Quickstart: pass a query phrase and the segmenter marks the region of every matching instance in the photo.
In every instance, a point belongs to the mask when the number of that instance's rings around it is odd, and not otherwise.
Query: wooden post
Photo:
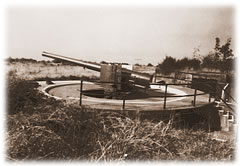
[[[165,88],[164,99],[164,103],[163,108],[166,109],[166,105],[167,93],[167,86],[169,85],[165,84]]]
[[[194,89],[194,95],[193,106],[197,105],[196,104],[196,101],[197,89]]]
[[[82,106],[82,92],[83,84],[83,80],[81,80],[80,85],[80,100],[79,105]]]
[[[209,104],[211,101],[211,94],[209,92]]]

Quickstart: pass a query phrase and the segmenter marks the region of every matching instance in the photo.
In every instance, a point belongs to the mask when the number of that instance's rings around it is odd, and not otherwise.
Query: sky
[[[20,58],[31,58],[39,60],[51,60],[40,55],[44,51],[89,61],[102,62],[100,61],[117,62],[121,62],[145,64],[151,63],[155,65],[161,62],[165,56],[171,56],[179,59],[185,57],[192,57],[194,48],[199,48],[201,55],[205,55],[211,51],[215,45],[215,38],[219,37],[223,45],[231,36],[234,51],[234,8],[230,7],[186,7],[182,6],[178,7],[170,6],[126,7],[114,7],[93,6],[89,7],[77,6],[51,7],[45,6],[37,7],[25,6],[18,7],[13,6],[8,7],[6,15],[7,57]]]

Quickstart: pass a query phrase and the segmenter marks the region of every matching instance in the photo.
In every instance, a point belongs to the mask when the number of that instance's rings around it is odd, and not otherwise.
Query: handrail
[[[224,93],[226,93],[228,97],[229,97],[236,103],[238,102],[225,90],[227,89],[222,88],[218,83],[217,86],[221,88],[222,91],[223,89]]]
[[[229,105],[224,99],[215,92],[214,95],[215,95],[222,101],[223,101],[224,104],[228,106],[227,107],[231,109],[233,111],[235,110],[230,106]],[[218,83],[216,85],[220,87],[222,91],[223,90],[226,91],[224,90],[226,89],[222,88]],[[208,86],[211,86],[207,84],[205,84]],[[237,103],[233,98],[232,99]],[[226,94],[228,94],[227,92]]]
[[[197,89],[195,88],[194,94],[178,95],[167,95],[167,86],[170,85],[193,85],[189,83],[185,84],[187,83],[183,84],[166,84],[162,85],[165,86],[165,91],[164,95],[161,95],[161,97],[163,97],[164,98],[163,109],[166,109],[167,102],[166,104],[167,98],[176,97],[189,97],[193,96],[194,98],[192,102],[193,106],[195,106],[196,102],[196,96],[209,94],[207,93],[197,93]],[[102,94],[94,93],[89,93],[89,92],[82,89],[82,84],[83,84],[81,80],[80,91],[80,105],[82,105],[82,100],[81,102],[82,98],[81,96],[82,94],[89,95],[102,96]],[[125,107],[125,100],[129,100],[127,99],[126,98],[126,94],[122,94],[123,105],[122,108],[124,111]],[[156,96],[159,97],[160,97],[160,96]]]
[[[234,113],[234,109],[223,99],[221,98],[223,97],[219,96],[215,91],[214,94],[215,95],[222,101],[223,101],[223,102],[228,108],[232,110],[232,113]],[[205,84],[207,86],[212,87],[208,84],[202,83]],[[216,85],[221,86],[219,84]],[[220,88],[221,88],[221,87],[220,86]],[[210,89],[211,89],[211,88],[210,87]],[[210,93],[211,93],[211,92],[210,91]]]
[[[227,95],[228,96],[236,103],[238,102],[224,89],[217,83],[216,84],[217,86],[221,88],[221,90],[225,90],[224,91]],[[172,77],[160,76],[161,75],[157,76],[156,74],[156,77],[168,78],[173,79],[177,79],[183,81],[187,81],[185,79],[181,79]],[[204,82],[204,84],[211,83],[213,82],[210,81],[208,82]],[[194,81],[188,81],[192,83]],[[183,83],[182,85],[184,85]]]
[[[214,91],[212,86],[208,84],[207,83],[207,82],[202,83],[194,82],[190,82],[192,83],[178,84],[163,84],[164,87],[165,85],[165,92],[163,96],[160,97],[164,97],[164,101],[163,108],[166,109],[166,102],[167,98],[176,97],[185,97],[194,96],[193,105],[194,107],[195,105],[196,96],[208,94],[210,95],[210,99],[211,98],[211,94],[213,94],[219,98],[228,108],[232,110],[232,111],[234,115],[234,109],[220,96],[215,92]],[[167,95],[167,86],[169,86],[170,85],[192,85],[193,87],[194,90],[195,88],[194,94],[182,95]],[[199,84],[203,84],[209,88],[209,92],[207,94],[206,92],[198,94],[197,93],[196,85],[198,85]],[[87,92],[83,90],[82,89],[82,82],[81,80],[80,95],[80,100],[81,100],[82,100],[81,98],[81,94],[87,94]],[[123,109],[125,109],[125,103],[126,97],[125,99],[126,95],[122,96],[123,100]],[[95,95],[96,95],[96,96],[100,94],[90,93]],[[81,101],[80,102],[80,106],[82,104]],[[159,85],[158,83],[157,85]],[[210,103],[210,100],[209,101]]]
[[[223,99],[217,94],[216,94],[219,98],[222,102],[223,101],[224,104],[230,109],[231,109],[233,114],[235,114],[234,111],[234,109]]]

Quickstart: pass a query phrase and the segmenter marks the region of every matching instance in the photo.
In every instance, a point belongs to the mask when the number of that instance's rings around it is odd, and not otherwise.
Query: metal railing
[[[191,103],[190,104],[194,107],[196,106],[197,96],[204,95],[209,95],[208,102],[209,104],[211,101],[212,95],[209,93],[203,92],[198,90],[196,87],[197,82],[193,84],[187,83],[183,84],[165,84],[160,86],[165,86],[163,95],[159,96],[153,96],[156,97],[163,98],[163,110],[166,110],[167,108],[167,101],[169,98],[186,97],[193,97],[193,100],[190,100]],[[191,86],[196,88],[193,88],[194,91],[194,93],[193,94],[177,95],[169,95],[168,92],[168,87],[171,86],[188,86],[188,88]],[[81,107],[83,103],[82,100],[82,95],[84,95],[88,96],[88,92],[84,91],[83,88],[83,80],[81,80],[80,83],[80,99],[79,104]],[[125,110],[127,102],[126,104],[126,101],[128,96],[127,92],[125,93],[121,93],[120,97],[119,97],[122,102],[122,110]],[[93,93],[91,91],[91,95],[98,96],[102,95],[103,94]],[[158,84],[151,84],[154,85],[160,85]],[[199,91],[200,93],[197,92]]]
[[[231,107],[230,104],[229,104],[225,101],[226,100],[221,97],[223,96],[220,96],[220,95],[216,93],[217,92],[213,90],[211,85],[208,85],[213,82],[205,82],[200,84],[204,84],[204,85],[209,87],[209,94],[212,94],[212,97],[217,98],[225,104],[230,110],[234,112],[234,108]],[[231,94],[227,92],[227,90],[222,87],[221,86],[219,83],[216,83],[216,87],[220,88],[221,91],[225,91],[223,92],[235,103],[233,104],[237,104],[237,101],[230,95]],[[177,80],[190,82],[191,85],[193,82],[188,80],[182,79],[181,79],[174,77],[159,76],[155,75],[155,82],[157,77],[172,79],[176,79],[174,80],[178,79]]]
[[[225,94],[236,104],[237,104],[237,101],[229,94],[231,93],[228,93],[226,89],[220,86],[220,84],[215,84],[223,91],[224,91]],[[221,96],[221,98],[222,98],[222,97]]]

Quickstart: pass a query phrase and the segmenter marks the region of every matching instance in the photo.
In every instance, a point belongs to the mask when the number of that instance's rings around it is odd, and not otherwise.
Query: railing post
[[[164,99],[164,103],[163,108],[166,109],[166,105],[167,93],[167,86],[169,85],[165,84],[165,88]]]
[[[194,95],[193,106],[197,105],[196,104],[196,99],[197,89],[195,87],[194,91]]]
[[[79,105],[82,106],[82,92],[83,84],[83,80],[81,80],[80,85],[80,98]]]
[[[122,108],[124,111],[125,107],[125,94],[123,97],[123,103]]]
[[[209,93],[209,104],[211,101],[211,93]]]

